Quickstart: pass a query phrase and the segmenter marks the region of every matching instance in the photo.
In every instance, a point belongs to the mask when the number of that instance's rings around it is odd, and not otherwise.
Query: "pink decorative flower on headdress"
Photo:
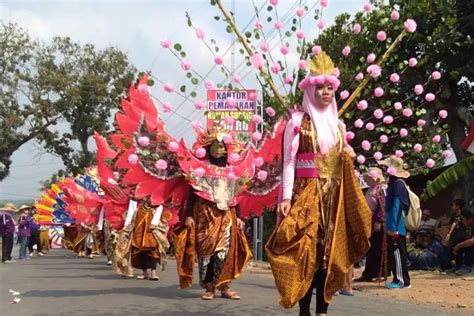
[[[128,162],[133,165],[136,165],[138,163],[139,157],[135,154],[130,154],[128,157]]]
[[[401,128],[399,134],[400,134],[401,138],[406,138],[404,137],[408,136],[408,130],[404,128]]]
[[[376,109],[373,113],[374,117],[377,119],[381,119],[383,117],[384,113],[382,109]]]
[[[438,135],[433,136],[432,141],[435,143],[439,143],[441,139],[441,136],[437,134]]]
[[[357,24],[354,24],[353,31],[354,34],[359,34],[361,31],[361,25],[359,23],[355,23]]]
[[[425,96],[425,100],[428,102],[431,102],[435,100],[435,95],[431,93],[427,93]]]
[[[366,124],[365,128],[369,131],[370,131],[374,130],[375,126],[372,122],[370,122]]]
[[[399,158],[402,158],[404,155],[403,151],[399,150],[396,150],[395,152],[395,156]]]
[[[400,76],[396,73],[392,73],[390,76],[390,81],[394,83],[398,82],[400,80]]]
[[[382,31],[379,31],[377,34],[377,40],[382,42],[386,40],[387,37],[386,32]]]
[[[277,74],[281,71],[281,67],[279,63],[277,62],[275,62],[271,67],[271,71],[276,74]]]
[[[171,45],[171,41],[168,39],[166,38],[162,40],[161,39],[160,43],[163,48],[169,48]]]
[[[258,157],[256,158],[255,158],[254,162],[255,166],[259,168],[263,166],[264,162],[263,158],[262,157]]]
[[[179,146],[177,142],[176,141],[173,141],[169,142],[168,146],[168,150],[171,152],[177,152],[179,148]]]
[[[172,84],[168,82],[164,84],[164,90],[169,93],[171,93],[175,91],[175,90]]]
[[[202,101],[198,100],[196,100],[194,104],[194,105],[197,110],[202,110],[200,109],[204,108],[204,103]]]
[[[276,0],[270,0],[270,3],[274,6],[278,5],[278,2],[280,1]]]
[[[197,38],[202,40],[202,38],[203,40],[205,36],[205,32],[202,29],[198,28],[196,30],[196,36]]]
[[[374,53],[370,53],[367,57],[367,63],[369,63],[369,64],[374,62],[376,58],[376,55]]]
[[[305,60],[300,60],[298,63],[298,68],[301,70],[305,70],[307,66],[307,61]]]
[[[442,154],[445,159],[446,157],[446,159],[451,157],[452,156],[452,152],[449,150],[444,150]]]
[[[280,51],[283,55],[287,55],[289,51],[289,47],[285,45],[280,47]]]
[[[262,139],[262,135],[261,133],[257,131],[257,132],[252,133],[252,136],[251,137],[253,141],[260,141]]]
[[[286,74],[284,79],[284,83],[287,84],[291,85],[293,82],[293,76],[290,74]]]
[[[268,42],[262,41],[264,42],[261,42],[259,46],[261,51],[265,53],[269,51],[269,46]]]
[[[372,9],[372,5],[369,3],[365,3],[363,6],[363,10],[366,12],[370,12]]]
[[[322,50],[322,48],[318,45],[316,45],[312,47],[312,54],[314,55],[318,55]]]
[[[438,71],[434,71],[431,75],[432,79],[435,80],[439,80],[441,77],[441,73]]]
[[[346,141],[350,142],[352,140],[355,138],[355,134],[351,131],[347,131],[349,132],[346,132]]]
[[[402,109],[402,103],[400,102],[395,102],[394,105],[394,109],[397,110],[398,110]]]
[[[364,124],[364,123],[361,119],[357,119],[354,123],[354,126],[357,128],[361,128]]]
[[[181,68],[186,71],[190,70],[191,68],[191,63],[185,60],[184,59],[181,63]]]
[[[195,151],[195,156],[200,159],[205,157],[206,155],[206,150],[203,148],[197,148]]]
[[[415,85],[414,89],[414,93],[417,95],[421,95],[423,93],[424,89],[422,85],[420,84],[416,84],[418,85]]]
[[[267,179],[268,173],[266,171],[262,170],[260,170],[257,174],[257,179],[261,181],[262,182],[263,182]]]
[[[367,151],[371,149],[371,144],[368,140],[364,140],[363,142],[362,140],[361,146],[363,150]]]
[[[162,104],[163,110],[164,113],[168,113],[172,111],[172,107],[170,103],[169,102],[165,102]]]
[[[422,145],[418,143],[414,145],[413,148],[416,153],[420,153],[421,152],[423,147],[422,146]]]
[[[325,23],[323,19],[319,19],[317,22],[316,26],[320,29],[323,29],[325,27]]]
[[[361,72],[360,72],[356,75],[355,79],[358,81],[361,81],[364,77],[363,73]]]
[[[279,20],[274,24],[274,27],[278,30],[280,30],[283,26],[283,22]]]
[[[143,147],[145,147],[149,146],[150,142],[150,141],[149,137],[145,136],[143,136],[138,138],[138,144]]]
[[[329,0],[320,0],[320,5],[323,7],[327,7],[329,3]]]
[[[360,164],[364,164],[365,160],[366,160],[364,156],[363,155],[359,155],[358,157],[357,155],[357,162]]]
[[[416,66],[418,62],[416,58],[412,57],[413,58],[410,58],[408,63],[409,67],[414,67]]]
[[[374,94],[376,97],[380,97],[383,96],[384,92],[383,88],[379,87],[378,87],[374,90]]]
[[[448,114],[446,110],[440,110],[439,113],[440,118],[444,119],[447,118]]]
[[[344,100],[348,98],[349,96],[349,91],[345,90],[343,90],[342,92],[341,90],[340,97],[343,101]]]
[[[300,8],[302,7],[298,8],[296,11],[296,15],[299,17],[303,17],[305,12],[304,8]]]
[[[257,69],[261,69],[264,65],[264,60],[262,56],[263,55],[256,53],[258,54],[255,54],[250,57],[250,61],[253,66]]]
[[[204,85],[207,90],[210,90],[214,89],[215,85],[213,81],[209,80],[205,80]]]
[[[426,122],[425,120],[421,119],[420,118],[417,122],[417,126],[420,127],[421,127],[425,126]]]
[[[388,125],[393,123],[394,122],[394,118],[392,116],[388,115],[383,118],[383,123]]]
[[[392,21],[396,21],[399,20],[400,16],[399,12],[395,10],[392,11],[390,16]]]
[[[432,168],[434,167],[435,163],[435,161],[434,160],[430,158],[430,160],[429,158],[426,162],[426,166],[431,169]]]
[[[263,27],[263,25],[260,20],[256,20],[255,24],[255,28],[259,30],[261,30]]]
[[[369,66],[368,65],[367,70],[368,74],[372,77],[375,78],[379,77],[381,74],[381,69],[378,65],[374,64]]]
[[[241,82],[241,78],[240,75],[236,74],[233,74],[232,79],[232,81],[236,83],[240,83]]]
[[[163,170],[167,169],[168,165],[166,161],[162,159],[158,159],[160,160],[156,161],[155,166],[158,170]]]
[[[302,30],[298,30],[296,33],[296,36],[298,40],[303,40],[305,38],[305,34]]]
[[[342,51],[342,53],[344,56],[348,56],[350,54],[351,50],[351,48],[349,46],[345,46]]]
[[[413,111],[409,108],[405,108],[402,112],[403,116],[407,117],[411,117],[413,115]]]
[[[383,144],[387,143],[388,141],[388,136],[386,135],[381,135],[379,138],[380,142]]]
[[[268,116],[270,117],[274,117],[276,113],[274,109],[271,107],[266,107],[265,111]]]
[[[376,161],[377,159],[377,161],[381,159],[383,156],[384,155],[380,152],[375,152],[373,156]],[[378,176],[378,171],[376,170],[371,170],[374,171],[377,173],[377,175],[371,177],[376,178]]]
[[[198,177],[203,177],[205,173],[205,172],[204,168],[200,167],[199,167],[194,170],[194,174]]]
[[[415,21],[412,19],[407,19],[404,23],[404,27],[407,32],[412,33],[416,30],[417,25]]]
[[[228,125],[233,125],[235,121],[235,119],[231,116],[226,116],[224,119],[225,124]]]
[[[218,65],[222,65],[223,63],[223,57],[218,55],[214,57],[214,63]]]

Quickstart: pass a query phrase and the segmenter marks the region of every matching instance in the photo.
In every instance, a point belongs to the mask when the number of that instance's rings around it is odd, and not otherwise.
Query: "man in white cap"
[[[387,248],[388,266],[393,276],[393,281],[384,285],[389,289],[399,289],[410,288],[410,279],[407,266],[407,261],[406,238],[407,230],[402,215],[402,211],[406,215],[410,206],[409,194],[403,179],[408,178],[411,174],[403,168],[403,159],[395,156],[391,156],[383,160],[378,161],[379,165],[387,167],[387,171],[389,178],[385,201],[387,242]]]
[[[0,207],[0,234],[2,238],[2,263],[7,263],[5,264],[11,263],[16,261],[12,259],[11,255],[13,247],[13,243],[15,228],[15,223],[13,218],[10,212],[16,212],[17,210],[14,204],[10,203],[6,203],[3,207]]]

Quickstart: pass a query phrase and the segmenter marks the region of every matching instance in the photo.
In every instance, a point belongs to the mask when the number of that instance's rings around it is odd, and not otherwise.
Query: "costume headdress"
[[[337,90],[340,84],[340,82],[338,78],[339,72],[335,67],[333,62],[329,56],[325,52],[321,52],[313,57],[308,63],[308,68],[310,71],[310,75],[305,78],[301,81],[299,85],[300,89],[304,90],[309,87],[322,84],[331,84],[334,90]]]

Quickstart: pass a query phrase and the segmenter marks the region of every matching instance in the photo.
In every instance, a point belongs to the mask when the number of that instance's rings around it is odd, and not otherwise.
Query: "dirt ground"
[[[352,284],[355,291],[362,291],[372,295],[385,297],[417,304],[432,304],[443,308],[472,310],[474,315],[474,272],[464,277],[452,275],[448,275],[444,273],[427,271],[410,271],[411,281],[411,288],[402,290],[389,290],[384,287],[384,283],[371,283],[365,282]],[[259,262],[250,266],[245,270],[250,273],[268,274],[271,278],[271,271],[267,262]],[[356,278],[360,276],[362,272],[361,268],[354,271]]]

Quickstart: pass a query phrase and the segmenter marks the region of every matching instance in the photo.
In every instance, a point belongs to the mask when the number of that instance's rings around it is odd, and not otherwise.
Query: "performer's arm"
[[[291,134],[295,132],[293,126],[294,125],[289,123],[285,130],[284,136],[283,149],[283,162],[282,185],[282,200],[291,200],[292,196],[294,181],[295,172],[296,156],[297,149],[292,149],[292,141],[295,136]]]

